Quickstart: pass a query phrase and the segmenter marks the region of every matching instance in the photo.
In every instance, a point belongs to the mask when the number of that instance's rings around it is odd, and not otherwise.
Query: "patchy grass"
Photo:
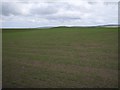
[[[25,87],[34,88],[42,88],[46,87],[51,88],[61,88],[65,87],[82,88],[82,87],[86,88],[90,88],[90,87],[94,88],[98,87],[102,88],[106,87],[113,88],[118,87],[118,29],[116,28],[72,28],[60,27],[62,28],[40,29],[7,29],[3,29],[3,51],[2,49],[3,55],[3,89],[4,87],[17,88]]]

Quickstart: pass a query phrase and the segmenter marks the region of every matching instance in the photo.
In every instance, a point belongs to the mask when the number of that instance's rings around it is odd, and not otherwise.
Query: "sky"
[[[59,26],[89,26],[100,25],[113,24],[117,24],[118,22],[118,1],[120,0],[2,0],[2,2],[0,4],[0,20],[1,24],[0,27],[5,28],[31,28],[40,27]]]

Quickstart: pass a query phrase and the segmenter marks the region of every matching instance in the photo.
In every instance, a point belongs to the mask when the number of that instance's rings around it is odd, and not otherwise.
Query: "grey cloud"
[[[3,16],[16,15],[25,15],[26,12],[25,11],[25,10],[29,10],[29,11],[26,15],[29,15],[27,16],[32,15],[30,16],[39,15],[46,15],[53,14],[58,12],[59,8],[57,8],[57,4],[55,3],[31,3],[17,2],[16,3],[12,2],[3,2],[2,5],[2,14]],[[31,8],[30,6],[31,4]]]
[[[2,4],[2,15],[8,16],[11,15],[20,15],[21,13],[20,14],[20,9],[16,4],[12,3],[5,2],[3,3]]]
[[[42,6],[42,8],[40,3],[37,7],[33,7],[30,11],[31,15],[43,15],[41,14],[45,15],[57,13],[58,10],[55,8],[53,4],[49,4],[45,6]]]

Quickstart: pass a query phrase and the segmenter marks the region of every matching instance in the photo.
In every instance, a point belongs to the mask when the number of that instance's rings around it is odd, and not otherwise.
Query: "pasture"
[[[117,88],[118,86],[118,28],[114,28],[94,27],[87,28],[67,27],[57,27],[59,28],[39,29],[3,29],[2,32],[2,59],[3,71],[2,75],[3,79],[2,85],[3,83],[3,88],[8,88],[6,87],[13,88]]]

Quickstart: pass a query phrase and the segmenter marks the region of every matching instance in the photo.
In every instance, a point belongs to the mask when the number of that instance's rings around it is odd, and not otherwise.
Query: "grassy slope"
[[[62,28],[45,29],[45,30],[40,29],[22,30],[3,30],[3,87],[118,87],[118,58],[117,53],[118,47],[118,43],[117,39],[118,35],[118,30],[115,28],[64,28],[60,27]]]

